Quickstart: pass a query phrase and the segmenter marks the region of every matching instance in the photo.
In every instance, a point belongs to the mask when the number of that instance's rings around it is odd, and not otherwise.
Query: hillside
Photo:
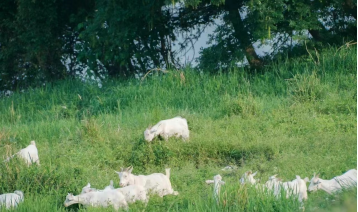
[[[93,187],[104,188],[112,178],[118,188],[118,175],[113,171],[132,165],[134,174],[164,173],[166,167],[171,167],[171,181],[175,190],[179,191],[179,196],[167,196],[162,199],[155,197],[150,200],[146,211],[298,211],[298,202],[292,199],[275,200],[271,197],[264,197],[251,188],[240,186],[238,180],[246,170],[258,171],[256,178],[265,183],[270,175],[278,174],[284,181],[293,180],[296,175],[312,178],[314,172],[319,173],[321,178],[329,179],[357,166],[357,49],[353,47],[332,48],[297,59],[278,62],[267,67],[263,73],[248,75],[241,69],[233,70],[229,73],[215,75],[201,74],[189,69],[183,71],[183,75],[174,70],[166,74],[158,73],[147,77],[142,81],[134,80],[105,82],[100,89],[94,84],[75,81],[62,81],[57,84],[15,93],[11,96],[0,99],[0,157],[4,159],[29,144],[31,140],[36,140],[42,166],[27,167],[16,159],[8,163],[0,163],[0,193],[12,192],[17,189],[24,192],[25,200],[16,211],[69,211],[62,205],[68,193],[79,194],[83,186],[90,182]],[[190,142],[172,138],[167,142],[157,139],[150,143],[144,142],[143,133],[147,126],[178,115],[187,118],[190,131]],[[321,191],[308,194],[308,200],[305,204],[306,211],[348,210],[356,211],[356,189],[333,197]],[[205,184],[205,179],[210,179],[220,173],[227,184],[221,188],[222,202],[218,207],[212,197],[213,187]],[[227,165],[234,165],[239,168],[231,172],[220,170]],[[140,203],[130,207],[133,212],[145,208]],[[91,207],[88,211],[104,211]],[[79,206],[70,206],[74,211]]]

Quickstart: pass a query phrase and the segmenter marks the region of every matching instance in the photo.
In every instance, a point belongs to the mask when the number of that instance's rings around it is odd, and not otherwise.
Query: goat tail
[[[170,178],[170,168],[166,168],[165,171],[166,171],[166,175],[168,178],[169,180]]]

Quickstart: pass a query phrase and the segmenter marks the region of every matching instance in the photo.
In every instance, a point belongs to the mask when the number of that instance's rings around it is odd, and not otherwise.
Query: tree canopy
[[[234,65],[246,58],[251,69],[259,69],[268,61],[259,57],[253,45],[259,41],[271,40],[276,54],[287,47],[283,43],[302,33],[311,34],[311,45],[320,45],[333,44],[356,39],[357,26],[356,21],[357,2],[350,0],[339,1],[335,0],[322,1],[302,0],[187,0],[181,1],[149,0],[115,1],[95,0],[76,0],[72,1],[58,0],[27,1],[23,0],[1,0],[0,5],[0,91],[24,88],[76,76],[85,66],[89,67],[88,73],[107,78],[119,77],[124,78],[144,73],[153,68],[179,68],[183,65],[177,58],[178,52],[172,49],[173,43],[177,43],[182,50],[191,46],[192,41],[199,38],[205,27],[213,24],[216,28],[210,38],[209,47],[201,49],[198,68],[214,73]],[[179,40],[178,34],[189,33],[187,38]],[[219,18],[221,23],[217,24]]]

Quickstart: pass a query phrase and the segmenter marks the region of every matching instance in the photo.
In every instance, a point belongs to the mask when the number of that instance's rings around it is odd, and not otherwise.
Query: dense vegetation
[[[255,70],[263,68],[277,53],[284,52],[291,57],[299,54],[291,43],[298,43],[297,47],[304,47],[305,42],[318,49],[323,46],[352,41],[356,41],[357,31],[356,20],[357,2],[352,0],[328,0],[322,1],[300,0],[277,0],[273,1],[251,0],[197,0],[173,1],[163,0],[156,1],[148,0],[116,0],[112,1],[102,0],[75,0],[70,2],[62,0],[43,0],[39,1],[17,0],[1,0],[0,5],[0,91],[25,89],[30,86],[40,86],[61,79],[74,78],[88,66],[87,73],[102,78],[125,78],[132,77],[136,74],[143,74],[154,68],[164,68],[169,69],[182,68],[183,64],[177,58],[183,51],[187,51],[200,36],[208,26],[216,27],[211,37],[209,47],[201,50],[198,69],[207,72],[227,71],[232,66],[246,58],[251,68]],[[253,45],[258,42],[264,43],[268,41],[273,47],[273,53],[266,58],[260,58]],[[181,48],[172,49],[174,43]]]
[[[56,84],[13,94],[0,100],[0,156],[4,158],[27,146],[31,140],[36,140],[42,166],[27,167],[16,159],[8,163],[0,163],[0,193],[13,192],[16,188],[25,192],[25,202],[19,206],[18,211],[65,211],[63,203],[68,192],[78,193],[89,181],[94,187],[103,188],[112,178],[118,188],[118,177],[113,171],[132,164],[135,174],[163,173],[165,167],[171,167],[171,178],[174,189],[180,192],[180,196],[167,196],[162,199],[152,197],[146,210],[153,211],[298,211],[298,201],[282,199],[278,200],[257,193],[254,189],[239,185],[238,178],[247,170],[258,171],[258,178],[264,183],[272,174],[277,174],[285,180],[293,180],[296,174],[311,178],[314,172],[320,173],[322,178],[329,179],[357,166],[357,114],[356,47],[332,48],[297,59],[278,62],[266,67],[264,74],[249,75],[241,69],[232,69],[229,73],[213,76],[188,69],[181,72],[173,70],[166,74],[160,73],[149,76],[143,80],[111,81],[104,83],[102,88],[91,84],[68,80]],[[190,141],[186,143],[172,138],[167,142],[157,139],[150,143],[144,142],[143,131],[148,125],[178,115],[185,117],[188,121],[191,132]],[[324,211],[335,208],[351,210],[356,208],[356,190],[331,196],[323,192],[311,193],[305,205],[307,211]],[[219,172],[227,183],[223,187],[220,205],[216,205],[212,195],[212,186],[205,185],[204,180],[210,179]],[[239,166],[232,172],[220,171],[228,164]],[[143,209],[143,205],[131,206],[134,211]]]

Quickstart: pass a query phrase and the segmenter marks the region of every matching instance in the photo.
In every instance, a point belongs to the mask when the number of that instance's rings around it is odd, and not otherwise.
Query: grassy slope
[[[357,74],[356,49],[333,48],[319,54],[319,61],[305,58],[284,62],[270,66],[264,74],[249,77],[239,69],[227,75],[210,76],[197,74],[190,70],[185,71],[185,82],[180,80],[179,73],[173,71],[168,74],[148,77],[142,84],[138,81],[108,82],[100,89],[95,86],[72,81],[60,82],[57,86],[40,88],[24,93],[18,93],[0,100],[0,154],[2,158],[28,145],[31,140],[36,140],[42,165],[38,167],[33,166],[28,169],[22,164],[15,160],[8,164],[0,164],[0,193],[11,192],[17,188],[25,192],[25,202],[18,209],[22,211],[64,211],[63,201],[68,192],[78,193],[87,182],[98,188],[105,187],[112,178],[118,187],[118,177],[113,171],[133,164],[135,174],[163,173],[165,167],[172,167],[171,179],[174,189],[180,192],[178,197],[168,196],[163,199],[152,198],[146,210],[151,211],[177,210],[202,211],[242,211],[298,211],[297,201],[284,199],[278,200],[257,194],[255,189],[238,186],[238,178],[247,170],[259,171],[257,177],[264,183],[270,175],[277,174],[285,180],[292,180],[296,175],[312,177],[313,172],[319,172],[322,178],[331,178],[357,166]],[[168,142],[157,140],[149,144],[143,140],[143,131],[148,125],[180,114],[188,120],[191,133],[190,143],[172,139]],[[330,196],[322,192],[310,194],[305,210],[314,211],[331,209],[335,207],[356,209],[356,191],[348,191],[338,196]],[[218,207],[212,197],[212,187],[204,184],[204,179],[210,179],[219,172],[227,183],[222,189],[222,199]],[[232,173],[219,170],[229,164],[236,164],[240,168]],[[136,211],[144,207],[138,204],[130,208]]]

